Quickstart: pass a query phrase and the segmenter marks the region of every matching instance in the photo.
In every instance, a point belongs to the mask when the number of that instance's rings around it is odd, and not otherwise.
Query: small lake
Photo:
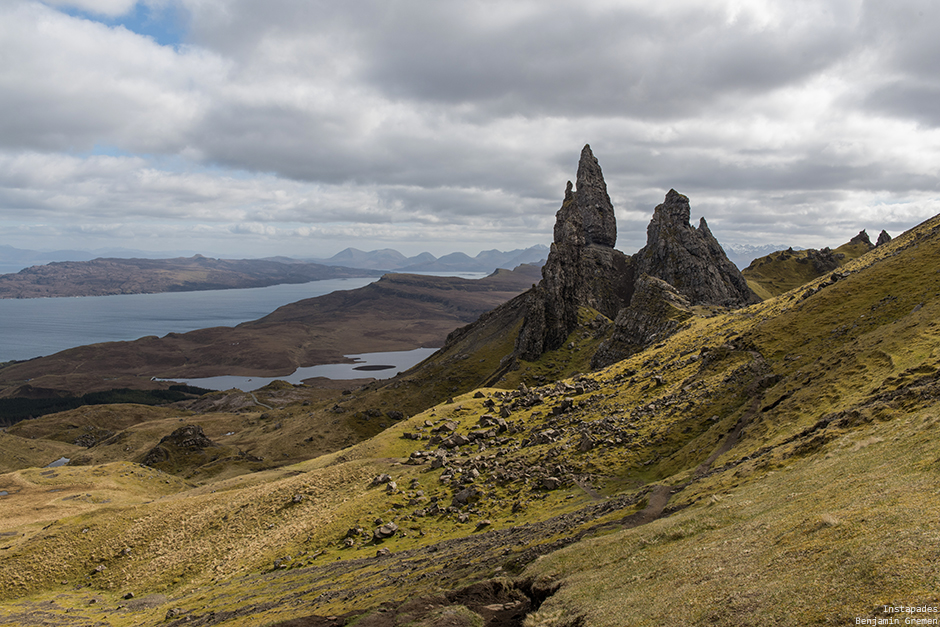
[[[420,348],[408,351],[395,351],[345,355],[348,358],[355,360],[355,363],[329,364],[300,368],[290,375],[278,377],[254,377],[224,376],[189,379],[171,379],[176,382],[214,390],[227,390],[235,388],[247,392],[256,390],[277,380],[298,384],[304,380],[316,377],[323,377],[340,380],[370,378],[383,379],[390,378],[416,365],[434,353],[438,349],[430,348]]]

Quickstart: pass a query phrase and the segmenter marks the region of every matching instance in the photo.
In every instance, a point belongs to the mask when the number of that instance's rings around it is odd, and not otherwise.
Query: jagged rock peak
[[[588,144],[582,150],[577,173],[577,188],[572,192],[572,182],[568,181],[562,206],[557,213],[554,229],[554,244],[579,246],[592,245],[614,248],[617,233],[615,214],[599,164]]]
[[[616,243],[617,231],[615,214],[601,169],[588,144],[581,151],[577,174],[576,189],[574,196],[583,224],[585,243],[614,248]]]
[[[850,244],[861,243],[867,245],[867,247],[872,248],[874,247],[866,231],[864,229],[849,241]]]
[[[667,193],[663,203],[657,206],[654,210],[654,214],[650,227],[657,221],[662,221],[684,225],[689,225],[691,215],[689,198],[673,189],[670,189]]]
[[[572,191],[572,183],[568,181],[562,206],[556,214],[556,220],[553,231],[554,244],[549,257],[559,253],[559,247],[564,248],[572,246],[579,248],[584,246],[586,242],[583,218],[577,202],[576,193]]]
[[[879,236],[875,245],[877,247],[887,243],[891,241],[892,237],[883,229],[879,235]]]
[[[712,304],[737,307],[758,302],[758,297],[749,289],[745,280],[738,269],[728,258],[703,218],[696,229],[690,225],[690,205],[688,197],[672,189],[666,195],[663,203],[657,206],[647,230],[648,236],[647,244],[636,256],[638,274],[647,274],[665,281],[674,287],[694,304]]]

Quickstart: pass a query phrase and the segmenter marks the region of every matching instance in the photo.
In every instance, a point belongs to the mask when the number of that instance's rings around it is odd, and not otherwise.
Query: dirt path
[[[248,392],[248,393],[257,405],[261,406],[270,410],[274,410],[275,408],[268,405],[260,402],[253,392]]]
[[[673,491],[679,491],[686,486],[675,487],[664,485],[656,485],[650,493],[646,507],[640,511],[630,515],[622,519],[618,524],[624,529],[629,529],[641,526],[649,523],[661,517],[670,498]]]
[[[744,428],[748,426],[754,417],[757,415],[763,395],[756,395],[753,399],[751,405],[740,418],[733,429],[705,461],[696,468],[694,475],[694,479],[701,479],[710,469],[712,464],[722,455],[726,453],[734,447],[739,441]]]
[[[594,500],[602,500],[604,497],[591,486],[589,482],[583,479],[579,478],[574,479],[575,484],[589,496]]]

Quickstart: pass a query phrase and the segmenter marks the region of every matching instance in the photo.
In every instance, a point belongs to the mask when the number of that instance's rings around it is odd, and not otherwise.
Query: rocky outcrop
[[[163,437],[157,445],[147,453],[142,461],[142,465],[154,466],[170,460],[177,453],[198,453],[207,448],[218,446],[205,435],[202,427],[198,425],[187,425],[177,429],[167,436]]]
[[[697,229],[690,225],[690,207],[689,198],[671,189],[666,195],[664,202],[655,208],[653,217],[647,229],[647,245],[634,256],[637,274],[644,274],[664,280],[675,288],[693,304],[712,304],[733,307],[739,307],[759,302],[759,298],[752,292],[736,266],[730,261],[702,217]]]
[[[542,273],[542,280],[527,296],[525,317],[515,345],[515,357],[532,362],[546,351],[558,349],[579,325],[579,308],[588,307],[611,319],[618,319],[616,338],[607,343],[595,362],[606,365],[631,354],[648,343],[650,337],[664,334],[674,327],[691,305],[705,304],[738,307],[759,302],[738,269],[728,258],[702,218],[697,229],[689,225],[690,209],[688,198],[671,189],[664,202],[656,207],[648,231],[647,245],[632,258],[614,249],[617,234],[615,216],[600,167],[589,146],[585,146],[580,157],[576,189],[569,181],[562,206],[556,214],[553,245]],[[635,293],[638,287],[643,291],[639,299]]]
[[[879,236],[875,245],[877,248],[891,241],[892,237],[885,231],[887,230],[882,230]]]
[[[829,247],[819,250],[809,249],[805,252],[805,256],[796,260],[800,263],[811,263],[816,273],[820,276],[837,268],[840,264],[841,255],[837,258]]]
[[[612,318],[628,303],[632,292],[633,277],[629,257],[613,248],[616,242],[616,221],[600,166],[587,144],[581,152],[576,189],[568,182],[563,203],[556,215],[554,239],[546,264],[542,268],[542,280],[532,291],[527,302],[525,319],[516,343],[516,354],[523,359],[534,360],[545,351],[560,348],[570,332],[578,326],[579,306],[590,307]]]
[[[673,286],[660,279],[643,274],[637,281],[634,294],[629,306],[621,310],[616,319],[612,336],[602,344],[592,359],[592,367],[596,369],[610,365],[643,350],[658,341],[671,335],[679,329],[682,323],[693,316],[689,300],[678,292]]]
[[[874,247],[865,229],[861,231],[848,242],[849,245],[860,245],[864,246],[869,249]]]
[[[816,276],[820,276],[839,267],[844,255],[835,253],[828,247],[819,250],[813,249],[807,249],[796,251],[791,247],[785,250],[754,260],[744,273],[745,279],[749,278],[749,272],[765,264],[782,263],[792,260],[796,263],[803,265],[807,264],[811,265]]]
[[[864,255],[874,248],[866,231],[862,230],[849,241],[833,250],[828,247],[820,249],[806,249],[795,251],[792,247],[755,259],[751,263],[742,273],[749,285],[765,298],[770,298],[804,285],[841,267],[847,263]],[[890,240],[890,236],[883,230],[878,239],[880,245]]]

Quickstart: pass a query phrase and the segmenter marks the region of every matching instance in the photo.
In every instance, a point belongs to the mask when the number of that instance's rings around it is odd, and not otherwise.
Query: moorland
[[[940,386],[940,215],[812,276],[795,279],[784,255],[758,264],[764,278],[742,276],[722,254],[705,222],[689,225],[690,199],[672,190],[653,212],[646,247],[632,256],[615,251],[616,227],[600,168],[585,146],[575,188],[570,183],[557,217],[554,246],[538,284],[448,334],[441,350],[420,365],[387,381],[335,389],[275,383],[253,394],[218,392],[160,407],[119,404],[83,407],[19,422],[0,435],[4,464],[0,478],[0,624],[87,625],[523,625],[527,627],[890,624],[887,620],[939,619],[937,539],[940,535],[940,495],[936,492]],[[794,287],[760,299],[761,281],[785,281]],[[65,467],[42,468],[58,455],[72,459]]]

